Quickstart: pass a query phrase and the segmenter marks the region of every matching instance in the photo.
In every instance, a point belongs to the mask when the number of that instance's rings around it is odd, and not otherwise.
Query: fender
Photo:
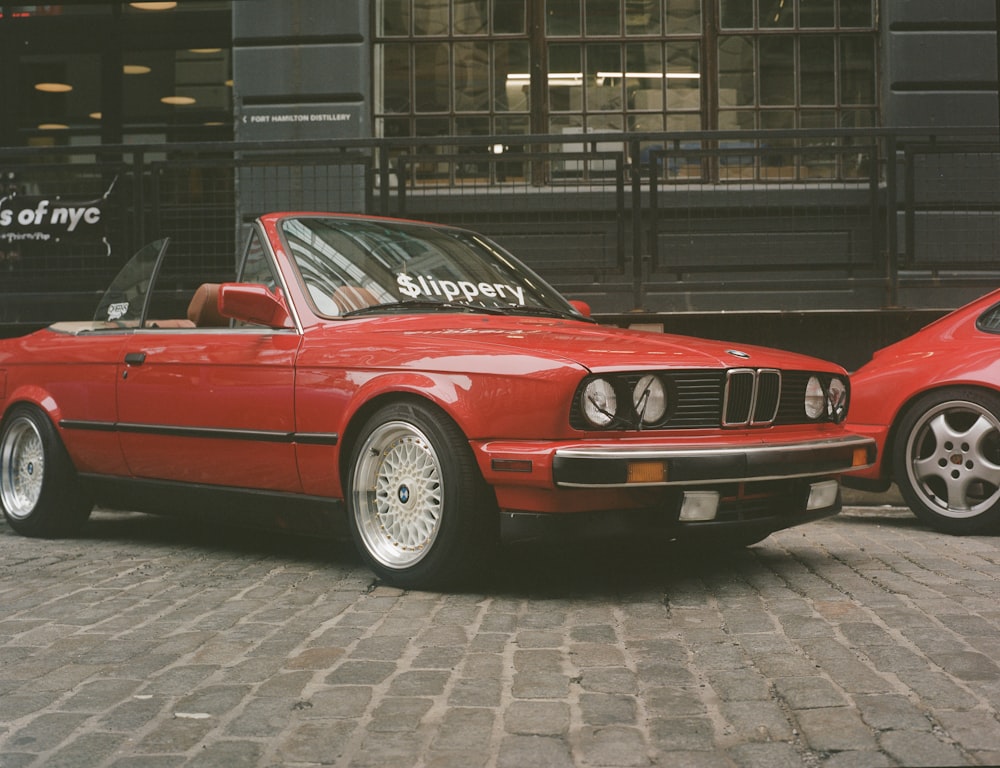
[[[309,424],[313,431],[342,433],[360,410],[370,402],[390,394],[411,394],[433,403],[449,415],[470,440],[514,436],[533,433],[555,438],[572,436],[568,422],[569,400],[583,371],[568,367],[543,377],[513,377],[491,372],[424,372],[401,370],[355,372],[350,374],[336,370],[299,373],[296,400],[296,419],[301,424]]]
[[[14,389],[5,403],[3,415],[15,404],[31,404],[43,411],[53,424],[77,472],[86,473],[127,476],[128,472],[117,433],[110,431],[64,429],[62,423],[66,415],[65,408],[52,392],[40,386],[27,384]]]
[[[330,467],[340,467],[355,435],[370,412],[387,399],[408,396],[417,397],[438,407],[454,421],[470,441],[523,434],[530,428],[543,428],[552,436],[569,437],[568,403],[561,402],[574,387],[560,383],[560,377],[512,380],[492,373],[447,373],[392,370],[348,374],[341,370],[301,372],[296,397],[296,419],[299,424],[308,424],[311,430],[338,435],[337,446],[299,445],[297,451],[301,479],[306,493],[323,496],[341,496],[340,480],[331,476]],[[582,375],[580,371],[567,367],[562,375],[575,380]],[[520,403],[517,409],[511,410],[511,402]]]
[[[12,406],[22,403],[32,404],[44,411],[59,430],[59,422],[62,416],[62,412],[52,393],[40,386],[31,384],[27,384],[15,388],[10,392],[3,405],[3,415],[5,416]],[[5,379],[4,372],[0,372],[0,382]]]

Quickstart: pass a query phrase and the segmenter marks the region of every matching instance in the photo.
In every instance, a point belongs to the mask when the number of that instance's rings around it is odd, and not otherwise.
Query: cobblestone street
[[[377,584],[347,542],[324,542],[216,527],[196,532],[179,519],[95,512],[81,539],[49,541],[21,538],[0,522],[0,766],[142,766],[416,766],[434,768],[601,766],[730,767],[984,765],[1000,763],[1000,537],[951,538],[923,529],[907,511],[890,507],[849,508],[837,518],[781,532],[752,548],[718,560],[686,556],[677,547],[651,543],[517,545],[506,550],[499,571],[472,594],[405,592]]]

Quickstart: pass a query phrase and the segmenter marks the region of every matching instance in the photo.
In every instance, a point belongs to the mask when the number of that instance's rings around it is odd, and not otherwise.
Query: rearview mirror
[[[287,310],[276,296],[263,285],[242,283],[225,283],[220,286],[219,310],[222,315],[242,322],[267,326],[273,328],[294,328],[293,322]]]

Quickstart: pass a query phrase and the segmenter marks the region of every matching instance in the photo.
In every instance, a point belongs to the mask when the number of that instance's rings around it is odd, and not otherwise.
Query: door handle
[[[125,354],[124,362],[128,365],[142,365],[146,358],[146,352],[131,352]]]

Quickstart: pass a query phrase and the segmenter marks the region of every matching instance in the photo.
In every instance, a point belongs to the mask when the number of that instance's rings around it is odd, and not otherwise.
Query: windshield
[[[404,222],[313,216],[284,219],[282,234],[318,314],[330,317],[347,316],[351,314],[408,311],[474,311],[572,316],[581,319],[581,315],[540,277],[488,239],[467,231]]]

